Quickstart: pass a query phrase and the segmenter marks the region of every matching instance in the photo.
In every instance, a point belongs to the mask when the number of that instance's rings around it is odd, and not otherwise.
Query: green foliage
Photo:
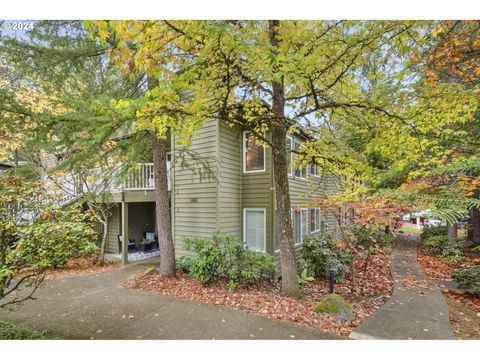
[[[448,235],[432,235],[423,239],[423,247],[429,251],[435,254],[439,254],[443,260],[450,264],[455,264],[463,260],[463,247],[461,243],[457,240],[448,238]],[[440,231],[435,232],[433,230],[430,234],[440,233]]]
[[[184,272],[187,273],[189,272],[191,259],[185,256],[180,256],[176,261],[176,269]]]
[[[315,278],[309,274],[309,272],[307,268],[304,268],[302,272],[300,273],[299,278],[299,284],[301,285],[305,285],[315,280]]]
[[[205,284],[214,283],[224,276],[227,280],[228,286],[230,290],[234,290],[239,284],[257,284],[263,279],[267,277],[272,277],[276,271],[276,267],[272,257],[269,254],[256,252],[245,249],[242,244],[232,236],[218,233],[214,233],[211,238],[202,238],[184,239],[185,249],[195,253],[195,257],[191,259],[184,258],[177,260],[177,267],[186,269],[190,275]]]
[[[436,227],[424,227],[422,232],[421,234],[421,238],[424,242],[427,238],[429,238],[433,236],[443,235],[447,236],[448,232],[447,231],[447,227],[445,226],[438,226]]]
[[[304,236],[304,240],[301,252],[303,261],[306,263],[306,266],[313,276],[318,277],[327,277],[329,267],[336,267],[335,281],[339,282],[343,281],[346,272],[351,261],[350,255],[339,247],[332,234],[322,231],[321,232],[311,233]]]
[[[458,283],[458,288],[472,294],[476,295],[480,297],[480,264],[468,264],[460,267],[452,271],[452,279]]]
[[[21,178],[5,177],[0,177],[0,307],[17,304],[31,297],[33,293],[43,281],[45,273],[48,269],[65,264],[70,257],[77,256],[89,255],[97,250],[93,241],[95,234],[92,221],[88,214],[83,212],[81,208],[61,209],[55,207],[53,199],[49,198],[41,183],[27,181]],[[24,290],[18,292],[17,286]]]
[[[0,340],[38,340],[45,339],[45,337],[36,331],[27,328],[23,326],[16,325],[5,321],[0,321]]]

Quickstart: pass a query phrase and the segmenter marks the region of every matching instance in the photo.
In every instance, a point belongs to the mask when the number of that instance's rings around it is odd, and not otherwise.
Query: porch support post
[[[121,205],[121,214],[122,218],[121,220],[122,228],[121,230],[123,238],[122,245],[122,264],[124,265],[128,264],[128,250],[129,234],[128,217],[129,219],[128,212],[128,203],[122,200]]]

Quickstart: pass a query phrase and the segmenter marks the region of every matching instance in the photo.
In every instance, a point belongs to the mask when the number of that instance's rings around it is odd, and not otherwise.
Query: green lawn
[[[29,340],[46,339],[43,335],[36,331],[29,329],[28,328],[3,321],[0,321],[0,340],[23,340],[21,339]]]
[[[422,233],[422,229],[421,228],[411,227],[402,227],[398,230],[405,232],[403,233],[421,234]]]

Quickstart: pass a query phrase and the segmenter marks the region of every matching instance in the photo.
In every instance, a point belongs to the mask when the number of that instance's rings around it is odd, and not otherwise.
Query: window
[[[310,209],[310,232],[315,232],[320,230],[321,228],[321,215],[320,208],[312,208],[314,209]]]
[[[296,168],[294,173],[296,177],[298,177],[305,180],[307,172],[307,167],[305,166],[303,166],[299,168]],[[301,147],[301,143],[297,141],[294,141],[294,149],[297,150]],[[297,154],[292,153],[293,155],[293,157],[292,162]]]
[[[308,225],[308,210],[306,209],[302,210],[301,211],[301,242],[303,242],[303,236],[309,232]]]
[[[293,230],[294,244],[300,244],[302,239],[301,238],[301,213],[298,211],[294,211],[293,214],[293,222],[292,220]]]
[[[261,172],[265,171],[265,147],[261,145],[257,144],[256,140],[252,133],[248,131],[243,131],[243,173],[257,172]]]
[[[294,243],[295,245],[303,243],[303,236],[309,232],[308,225],[308,210],[303,209],[299,211],[292,211],[292,219],[293,231]]]
[[[309,169],[309,175],[316,176],[314,177],[319,177],[320,175],[319,169],[317,165],[315,164],[310,164]]]
[[[266,251],[266,209],[244,209],[244,243],[247,248],[251,250],[260,251]]]

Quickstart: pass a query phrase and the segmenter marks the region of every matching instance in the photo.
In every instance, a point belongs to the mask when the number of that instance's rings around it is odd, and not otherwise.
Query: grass
[[[38,332],[22,326],[3,321],[0,321],[0,340],[31,340],[46,339],[43,335]]]
[[[421,234],[422,232],[422,228],[410,227],[402,227],[398,230],[401,231],[403,231],[405,233],[417,234]]]

